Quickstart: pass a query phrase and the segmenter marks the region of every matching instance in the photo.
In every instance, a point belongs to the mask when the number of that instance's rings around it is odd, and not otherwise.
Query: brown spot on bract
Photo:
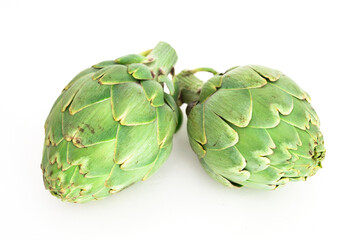
[[[92,127],[88,124],[84,124],[91,132],[93,135],[95,132],[95,131],[93,127]]]
[[[165,71],[161,68],[159,68],[159,74],[161,75],[165,75]]]

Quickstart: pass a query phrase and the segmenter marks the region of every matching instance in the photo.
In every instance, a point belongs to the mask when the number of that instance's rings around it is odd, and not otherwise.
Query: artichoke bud
[[[188,103],[187,110],[188,114],[187,129],[191,147],[197,155],[206,172],[212,177],[225,185],[232,187],[249,187],[265,189],[274,189],[290,181],[304,180],[308,177],[314,175],[320,167],[325,155],[324,141],[319,126],[319,119],[315,111],[310,104],[310,97],[291,79],[277,70],[253,65],[254,66],[235,67],[221,74],[211,69],[184,70],[174,78],[177,88],[173,96],[178,105]],[[215,75],[204,83],[193,75],[199,71],[209,71]]]
[[[179,123],[180,115],[179,109],[173,98],[165,92],[158,79],[166,76],[172,71],[177,59],[176,51],[167,43],[161,42],[153,49],[139,54],[130,54],[112,61],[103,61],[79,73],[65,88],[54,104],[46,121],[45,128],[45,140],[41,167],[45,186],[53,195],[64,201],[75,202],[85,202],[104,198],[150,176],[162,165],[169,155],[172,147],[172,138]]]

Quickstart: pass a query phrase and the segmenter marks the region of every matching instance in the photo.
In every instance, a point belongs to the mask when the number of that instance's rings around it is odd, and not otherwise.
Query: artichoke
[[[310,96],[287,76],[276,70],[260,66],[245,66],[231,68],[223,74],[219,73],[212,69],[204,68],[183,71],[174,78],[177,87],[174,97],[178,104],[188,103],[187,112],[188,117],[187,128],[190,144],[193,150],[197,155],[206,172],[213,178],[227,186],[239,188],[243,186],[262,189],[274,189],[290,181],[304,180],[308,177],[314,175],[321,166],[321,162],[325,156],[324,140],[319,128],[320,123],[316,113],[310,104]],[[207,71],[213,73],[213,77],[204,83],[193,74],[199,71]]]
[[[152,175],[162,165],[169,155],[172,147],[172,138],[180,122],[179,109],[171,95],[165,93],[163,87],[165,83],[172,94],[174,90],[173,82],[168,77],[169,73],[173,74],[173,67],[177,60],[177,55],[173,48],[166,43],[160,42],[153,50],[149,50],[140,54],[130,54],[112,61],[105,61],[97,64],[79,73],[64,89],[54,104],[45,123],[45,141],[41,166],[45,187],[55,196],[65,201],[74,202],[85,202],[104,198]]]

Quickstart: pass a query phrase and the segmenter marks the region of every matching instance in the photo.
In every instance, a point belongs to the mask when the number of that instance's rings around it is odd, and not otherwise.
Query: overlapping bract
[[[54,195],[66,201],[75,202],[85,202],[104,198],[150,176],[162,165],[169,155],[172,147],[172,138],[177,126],[179,110],[171,96],[165,93],[161,84],[165,81],[171,92],[173,91],[172,81],[166,76],[172,71],[177,58],[175,51],[168,44],[160,42],[154,49],[143,54],[131,54],[115,60],[102,62],[78,74],[65,88],[55,103],[46,121],[45,128],[45,141],[42,164],[43,175],[45,186]]]
[[[278,71],[260,66],[246,66],[229,69],[225,74],[217,74],[202,86],[198,101],[189,104],[189,110],[187,127],[191,146],[199,158],[205,170],[214,178],[227,186],[236,187],[245,186],[264,189],[273,189],[290,181],[303,180],[312,175],[321,167],[321,162],[324,158],[325,153],[323,137],[319,129],[319,118],[310,104],[310,97],[289,78]],[[179,85],[184,87],[191,83],[183,81]],[[179,78],[187,77],[187,72],[183,72]]]

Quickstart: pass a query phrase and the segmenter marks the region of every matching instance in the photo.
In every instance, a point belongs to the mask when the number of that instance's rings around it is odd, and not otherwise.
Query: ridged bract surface
[[[172,98],[164,92],[162,86],[157,80],[167,76],[176,60],[165,69],[158,69],[157,60],[152,53],[148,56],[136,55],[128,55],[113,61],[103,62],[81,72],[67,85],[55,103],[46,121],[45,128],[45,141],[42,164],[42,168],[45,187],[54,195],[63,200],[73,202],[85,202],[104,198],[150,176],[162,165],[169,155],[172,147],[172,138],[177,125],[178,108]]]
[[[208,174],[220,182],[228,186],[235,187],[245,186],[264,189],[273,189],[290,181],[299,180],[304,180],[308,177],[314,175],[321,166],[321,162],[324,158],[325,152],[323,137],[319,129],[319,118],[310,104],[310,97],[289,78],[278,71],[260,66],[246,66],[229,69],[225,74],[217,74],[202,86],[199,102],[189,106],[190,110],[188,117],[188,132],[191,145]]]

